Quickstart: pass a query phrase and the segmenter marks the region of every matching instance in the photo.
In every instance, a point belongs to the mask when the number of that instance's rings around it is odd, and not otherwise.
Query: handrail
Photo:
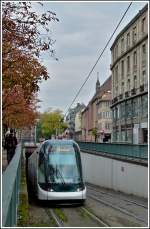
[[[104,153],[110,155],[115,155],[122,156],[130,158],[134,158],[147,160],[148,158],[148,145],[135,145],[131,144],[115,143],[103,143],[85,142],[78,142],[79,146],[81,150],[90,151],[91,153],[94,152],[100,153],[98,152]]]
[[[6,169],[3,173],[2,178],[2,226],[7,227],[11,227],[16,226],[17,218],[17,209],[19,198],[20,177],[21,175],[21,157],[22,153],[21,144],[19,144],[16,149],[14,157],[12,159]]]

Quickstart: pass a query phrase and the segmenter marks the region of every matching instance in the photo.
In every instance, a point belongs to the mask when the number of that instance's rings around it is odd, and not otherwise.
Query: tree
[[[16,128],[21,128],[27,126],[33,125],[34,123],[35,118],[37,117],[36,106],[37,100],[36,102],[36,97],[31,99],[30,103],[25,100],[23,92],[19,86],[17,86],[8,91],[7,89],[7,93],[4,89],[3,92],[4,92],[3,97],[2,105],[3,117],[3,121],[6,126],[10,126]],[[32,104],[31,102],[32,100]]]
[[[95,139],[95,143],[97,140],[97,128],[93,128],[92,131],[92,135],[93,135]]]
[[[52,110],[45,112],[40,115],[40,120],[38,125],[41,129],[41,131],[39,130],[37,131],[41,132],[42,136],[46,137],[44,138],[49,138],[49,136],[54,135],[58,135],[62,133],[67,127],[67,125],[64,121],[63,118],[62,111],[58,110]]]
[[[2,5],[3,9],[2,18],[2,29],[3,33],[2,40],[2,75],[3,97],[3,124],[15,125],[22,126],[27,125],[31,125],[36,117],[36,111],[35,111],[37,99],[36,98],[36,92],[39,91],[39,84],[42,79],[47,80],[49,77],[46,67],[40,63],[39,58],[43,52],[49,52],[51,56],[55,57],[55,52],[53,48],[55,41],[52,40],[49,31],[49,24],[53,21],[59,21],[56,16],[56,14],[50,11],[40,14],[37,13],[32,10],[31,2],[3,2]],[[38,6],[42,7],[42,3]],[[42,35],[45,33],[45,36]]]

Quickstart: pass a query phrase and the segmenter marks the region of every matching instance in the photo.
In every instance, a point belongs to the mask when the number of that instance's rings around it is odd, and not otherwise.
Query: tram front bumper
[[[80,191],[70,192],[63,192],[47,191],[43,190],[38,184],[38,199],[41,200],[85,200],[86,198],[86,188],[85,186],[84,190]]]

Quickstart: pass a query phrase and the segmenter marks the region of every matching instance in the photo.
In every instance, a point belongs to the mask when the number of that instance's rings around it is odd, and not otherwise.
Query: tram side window
[[[45,159],[44,156],[44,144],[41,148],[40,152],[39,153],[38,168],[38,182],[40,183],[44,183],[45,181],[45,174],[44,159]]]
[[[39,183],[44,183],[45,182],[45,178],[44,167],[44,163],[41,163],[39,167],[38,168],[38,179]]]
[[[82,177],[82,171],[81,164],[81,160],[79,151],[78,147],[74,144],[73,143],[73,147],[76,154],[77,165],[80,176]]]

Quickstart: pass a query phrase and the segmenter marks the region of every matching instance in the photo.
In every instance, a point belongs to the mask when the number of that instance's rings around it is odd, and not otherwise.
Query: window
[[[118,44],[116,44],[115,53],[115,57],[117,60],[118,54]]]
[[[124,82],[122,82],[121,89],[122,95],[124,92]]]
[[[138,117],[139,107],[138,102],[138,98],[134,98],[133,101],[132,108],[133,106],[133,117]]]
[[[118,83],[118,66],[116,66],[115,71],[115,83]]]
[[[126,134],[126,138],[127,136],[126,141],[130,143],[132,142],[132,128],[130,126],[128,129],[127,127]]]
[[[133,63],[134,67],[137,66],[137,53],[138,52],[134,51],[133,56]]]
[[[134,88],[137,88],[137,76],[135,74],[134,79]]]
[[[105,129],[110,129],[110,124],[109,123],[105,123]]]
[[[124,77],[124,61],[122,59],[121,64],[121,75],[123,79]]]
[[[124,142],[125,142],[125,126],[121,126],[121,141]]]
[[[115,117],[115,112],[113,108],[112,110],[112,118],[114,121]]]
[[[119,118],[124,118],[125,116],[125,103],[124,102],[120,104],[120,115],[121,117]]]
[[[145,54],[146,54],[146,45],[144,43],[142,46],[142,53]]]
[[[146,45],[144,43],[142,46],[142,58],[145,62],[146,56]]]
[[[127,84],[127,90],[130,91],[130,79],[128,79]]]
[[[130,56],[128,56],[127,59],[127,72],[130,72]]]
[[[141,84],[144,84],[146,81],[146,71],[144,71],[146,70],[142,71],[142,80]]]
[[[126,107],[126,117],[128,118],[132,117],[132,107],[131,100],[129,100],[128,102],[127,100]]]
[[[127,36],[127,48],[131,47],[130,46],[130,33],[128,33]]]
[[[119,118],[119,108],[117,107],[115,109],[115,114],[116,112],[115,116],[117,121]]]
[[[132,39],[133,43],[135,43],[137,38],[136,25],[133,29],[132,35]]]
[[[115,96],[119,95],[118,94],[118,85],[116,85],[115,90]]]
[[[124,38],[122,38],[121,41],[121,52],[124,52]]]
[[[102,112],[101,111],[98,115],[98,116],[101,120],[102,116]]]
[[[142,33],[145,33],[145,27],[146,21],[145,16],[142,20],[141,25],[141,29]]]
[[[142,105],[141,103],[142,107],[141,111],[142,109],[142,115],[143,117],[147,117],[148,115],[148,97],[149,96],[145,95],[143,97],[142,95],[141,101]]]

